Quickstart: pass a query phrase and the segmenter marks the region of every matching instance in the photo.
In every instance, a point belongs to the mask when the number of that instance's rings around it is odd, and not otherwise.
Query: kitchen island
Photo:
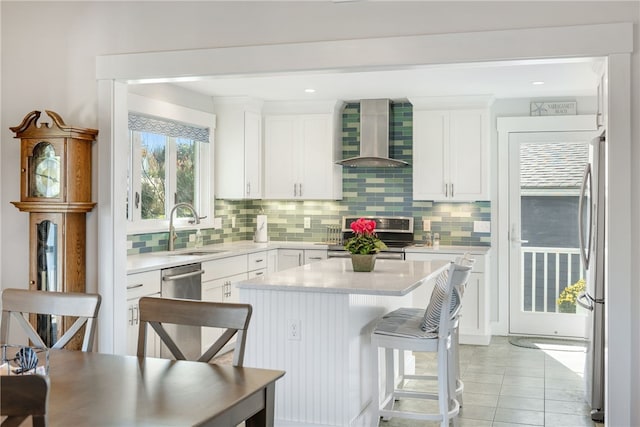
[[[251,279],[238,283],[241,301],[253,305],[253,313],[247,336],[245,366],[285,370],[286,374],[276,386],[275,409],[276,426],[373,426],[371,398],[374,383],[371,364],[370,335],[376,320],[385,313],[402,306],[412,306],[411,293],[439,274],[448,264],[448,260],[416,261],[377,260],[375,270],[369,273],[354,273],[349,259],[335,258]]]

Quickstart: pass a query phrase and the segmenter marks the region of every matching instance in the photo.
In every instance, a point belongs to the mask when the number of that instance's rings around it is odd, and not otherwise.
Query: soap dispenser
[[[201,248],[203,245],[203,237],[202,233],[200,229],[199,228],[196,232],[195,241],[195,248]]]

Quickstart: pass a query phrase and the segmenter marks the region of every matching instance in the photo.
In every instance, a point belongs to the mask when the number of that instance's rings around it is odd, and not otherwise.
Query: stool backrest
[[[451,319],[456,316],[460,296],[456,294],[456,289],[463,285],[467,281],[472,267],[451,263],[448,269],[443,272],[437,279],[421,324],[421,329],[428,332],[441,332],[448,335],[450,329]],[[443,324],[443,317],[447,317],[447,321]],[[454,303],[454,298],[458,298],[457,303]],[[443,310],[443,306],[449,308]]]

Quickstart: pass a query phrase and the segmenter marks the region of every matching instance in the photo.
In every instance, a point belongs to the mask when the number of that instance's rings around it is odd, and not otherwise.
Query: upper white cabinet
[[[471,108],[431,109],[433,103],[410,99],[413,105],[413,200],[463,201],[488,200],[489,164],[489,117],[487,108]]]
[[[217,120],[215,144],[215,173],[216,197],[226,199],[261,199],[263,195],[262,170],[262,117],[261,112],[262,102],[249,99],[231,97],[233,98],[218,98],[214,100]]]
[[[341,110],[336,102],[318,104],[280,103],[265,103],[264,128],[265,174],[264,199],[297,199],[336,200],[342,198],[342,166],[334,164],[341,154],[340,121]]]

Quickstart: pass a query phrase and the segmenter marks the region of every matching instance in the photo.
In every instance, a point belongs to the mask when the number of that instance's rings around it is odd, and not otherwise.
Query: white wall
[[[397,4],[389,2],[299,2],[295,3],[191,2],[21,2],[1,1],[0,5],[1,57],[0,181],[1,255],[0,270],[2,287],[27,287],[27,214],[19,212],[8,202],[19,198],[19,145],[8,128],[17,125],[28,111],[48,109],[56,111],[71,125],[98,128],[97,87],[95,77],[95,56],[106,54],[311,41],[421,34],[430,34],[615,22],[635,22],[636,48],[632,60],[632,165],[640,164],[639,122],[640,110],[640,61],[638,53],[640,38],[637,25],[640,21],[638,2],[464,2],[412,2]],[[640,214],[640,167],[632,170],[632,219],[632,260],[640,260]],[[91,212],[88,216],[87,282],[89,290],[96,290],[97,261],[97,216]],[[632,310],[634,352],[630,360],[640,361],[640,310]],[[640,402],[640,366],[636,363],[631,366],[634,387],[630,402]],[[632,307],[640,307],[640,290],[636,284],[632,289]],[[640,404],[630,409],[633,420],[640,420]],[[640,263],[634,262],[632,277],[638,277]]]

